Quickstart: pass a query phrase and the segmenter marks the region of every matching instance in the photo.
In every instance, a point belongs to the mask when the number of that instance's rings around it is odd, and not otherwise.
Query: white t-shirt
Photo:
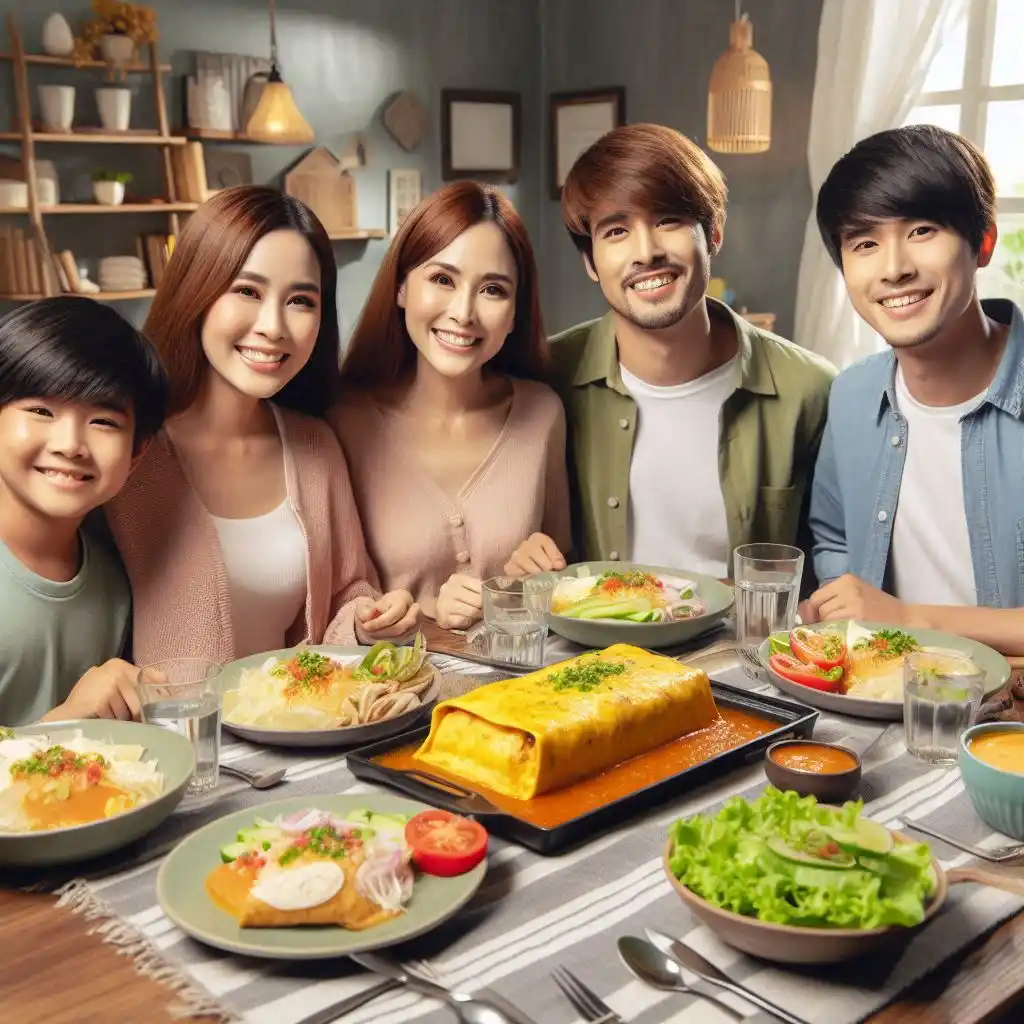
[[[984,393],[952,407],[933,407],[921,405],[910,394],[901,371],[897,370],[895,385],[897,406],[907,423],[907,450],[891,540],[894,591],[897,597],[912,604],[976,606],[977,601],[963,493],[961,418],[981,404]]]
[[[212,518],[218,533],[228,582],[236,655],[240,657],[285,647],[285,633],[298,617],[305,605],[307,590],[307,545],[299,523],[286,499],[273,511],[256,517],[240,519]]]
[[[739,384],[739,355],[698,379],[680,385],[656,386],[646,383],[620,365],[622,382],[637,403],[638,417],[629,477],[628,540],[630,562],[670,566],[723,578],[728,575],[729,537],[719,470],[720,417],[722,405]]]

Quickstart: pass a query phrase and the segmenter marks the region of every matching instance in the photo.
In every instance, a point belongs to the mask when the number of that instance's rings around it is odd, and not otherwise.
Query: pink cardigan
[[[133,596],[133,657],[139,665],[175,657],[196,656],[224,663],[236,658],[226,573],[215,525],[187,479],[168,436],[162,431],[157,435],[121,492],[106,507],[107,519],[129,577]],[[355,644],[353,600],[361,596],[378,597],[376,571],[369,560],[343,454],[327,423],[278,407],[283,440],[287,497],[307,541],[307,596],[304,611],[286,633],[287,643]]]

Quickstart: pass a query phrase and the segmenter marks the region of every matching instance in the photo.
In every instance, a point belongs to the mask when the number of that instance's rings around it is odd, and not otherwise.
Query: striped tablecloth
[[[654,811],[564,856],[545,858],[495,838],[487,876],[475,899],[444,927],[393,952],[403,959],[426,959],[442,982],[470,992],[489,985],[528,1012],[538,1024],[569,1024],[577,1019],[549,977],[554,964],[564,964],[601,995],[627,1022],[709,1024],[731,1019],[701,998],[657,992],[632,979],[617,957],[615,941],[622,934],[642,934],[646,924],[683,938],[738,979],[791,1010],[810,1024],[853,1024],[885,1005],[916,980],[1024,906],[1024,899],[973,885],[953,886],[946,909],[911,942],[898,962],[859,963],[856,969],[781,971],[724,948],[690,917],[662,874],[661,854],[667,827],[678,816],[712,810],[733,793],[753,796],[766,785],[762,767],[754,764]],[[148,839],[72,883],[66,902],[95,916],[109,939],[135,954],[142,970],[176,985],[187,1006],[218,1010],[224,1019],[257,1024],[296,1024],[307,1014],[371,983],[370,977],[347,961],[300,964],[249,960],[208,948],[184,936],[161,912],[154,893],[160,855],[197,826],[239,809],[287,796],[374,792],[349,774],[343,756],[329,753],[268,751],[225,736],[224,759],[250,767],[289,766],[288,784],[264,794],[227,782],[214,806],[176,814]],[[915,817],[989,848],[1004,843],[977,819],[956,770],[930,768],[907,755],[900,726],[821,715],[814,735],[867,752],[861,792],[868,816],[896,828],[904,816]],[[453,1018],[437,1003],[405,991],[385,996],[345,1018],[347,1024],[401,1024],[410,1020],[441,1024]],[[746,674],[733,663],[708,672],[723,682],[768,692],[771,686]],[[501,674],[485,666],[439,658],[439,668],[489,681]],[[938,842],[933,846],[946,868],[968,862],[969,858]],[[730,996],[729,1001],[758,1024],[772,1020]],[[560,641],[550,646],[549,661],[574,652]]]

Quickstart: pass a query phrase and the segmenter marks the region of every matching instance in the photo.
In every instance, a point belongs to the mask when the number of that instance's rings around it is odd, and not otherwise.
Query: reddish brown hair
[[[171,387],[169,414],[181,412],[195,401],[207,364],[200,335],[207,314],[217,299],[227,292],[257,242],[268,233],[283,229],[296,230],[307,240],[318,260],[321,279],[321,324],[313,352],[304,368],[273,398],[276,403],[313,416],[322,416],[337,392],[340,344],[336,295],[337,271],[330,239],[316,216],[302,202],[271,187],[239,186],[220,191],[193,214],[180,235],[150,309],[143,330],[158,349],[168,373]]]
[[[516,263],[517,277],[514,327],[498,354],[487,364],[490,369],[518,378],[543,379],[546,366],[547,345],[542,320],[534,252],[522,220],[508,199],[496,190],[467,180],[451,184],[424,198],[403,223],[383,259],[347,349],[342,368],[343,385],[373,390],[393,385],[413,373],[417,352],[407,332],[403,315],[397,303],[398,290],[410,271],[431,259],[465,231],[481,222],[493,222],[502,232]]]
[[[641,123],[618,127],[602,136],[581,155],[569,171],[562,192],[562,209],[565,225],[577,249],[592,260],[592,215],[598,204],[611,203],[623,211],[638,211],[683,217],[701,225],[710,244],[713,228],[723,226],[726,213],[727,190],[723,174],[703,150],[683,134],[663,125]]]

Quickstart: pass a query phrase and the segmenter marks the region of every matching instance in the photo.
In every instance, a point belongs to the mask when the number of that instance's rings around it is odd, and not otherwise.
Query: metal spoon
[[[283,768],[259,773],[250,771],[227,764],[222,763],[219,767],[220,772],[239,778],[255,789],[260,790],[271,788],[279,783],[284,779],[287,769]]]
[[[647,941],[634,936],[623,936],[618,939],[618,949],[620,957],[626,967],[640,980],[659,989],[694,995],[712,1002],[736,1020],[742,1020],[744,1015],[717,997],[698,992],[684,982],[679,965]]]

